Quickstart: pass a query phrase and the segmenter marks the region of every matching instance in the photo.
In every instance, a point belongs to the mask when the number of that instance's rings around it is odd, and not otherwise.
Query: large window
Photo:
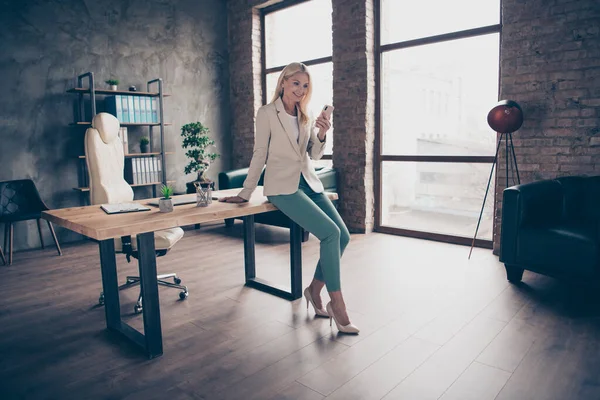
[[[276,84],[280,73],[287,64],[294,61],[302,62],[308,66],[311,74],[313,86],[312,98],[309,106],[312,113],[316,116],[325,104],[333,104],[332,26],[332,11],[331,0],[311,0],[309,1],[288,1],[265,8],[262,12],[263,56],[263,103],[270,103],[276,88]],[[325,162],[320,162],[315,165],[330,165],[333,148],[333,140],[334,122],[332,117],[332,127],[328,134],[327,145],[325,152]]]
[[[483,202],[495,150],[496,136],[486,122],[487,113],[498,101],[500,21],[500,0],[434,0],[423,2],[400,0],[379,0],[378,84],[379,120],[379,159],[378,228],[383,231],[467,244],[474,234]],[[478,245],[491,246],[493,214],[493,195],[488,195],[478,234]]]

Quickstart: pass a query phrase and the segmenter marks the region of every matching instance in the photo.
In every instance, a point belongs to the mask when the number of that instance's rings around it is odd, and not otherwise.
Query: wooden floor
[[[475,249],[469,261],[467,247],[380,234],[354,235],[343,259],[342,284],[352,321],[361,328],[360,336],[340,336],[327,319],[315,318],[303,301],[289,302],[243,286],[243,252],[241,223],[228,230],[221,224],[190,230],[170,253],[159,259],[159,272],[177,271],[190,291],[190,298],[179,302],[177,289],[160,288],[165,355],[150,361],[105,330],[104,309],[96,305],[101,285],[97,244],[86,242],[63,246],[63,257],[58,257],[53,248],[15,253],[13,266],[0,268],[0,399],[444,399],[511,400],[540,399],[600,399],[600,296],[589,290],[570,287],[552,279],[526,272],[522,286],[508,284],[503,267],[489,250]],[[257,275],[284,283],[288,280],[289,255],[286,229],[257,226]],[[313,236],[303,247],[305,286],[311,277],[318,257],[318,242]],[[141,329],[141,317],[131,313],[139,289],[121,291],[122,313],[129,323]],[[135,273],[137,266],[118,256],[120,280]]]

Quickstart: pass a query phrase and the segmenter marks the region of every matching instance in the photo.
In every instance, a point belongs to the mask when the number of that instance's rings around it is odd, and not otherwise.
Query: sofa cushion
[[[596,223],[580,223],[573,222],[541,228],[530,227],[521,229],[518,234],[517,248],[519,264],[528,269],[543,271],[555,275],[576,275],[583,278],[597,275],[596,266],[598,262],[598,229]]]
[[[223,190],[233,188],[241,188],[247,176],[249,168],[240,169],[224,172],[219,173],[218,177],[219,183],[219,190]]]

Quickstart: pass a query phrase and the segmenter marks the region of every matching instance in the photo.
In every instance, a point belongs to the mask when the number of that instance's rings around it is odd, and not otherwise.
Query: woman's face
[[[300,102],[307,92],[309,87],[309,78],[307,74],[303,72],[297,72],[288,78],[283,80],[282,84],[283,88],[283,99],[291,103],[296,103]]]

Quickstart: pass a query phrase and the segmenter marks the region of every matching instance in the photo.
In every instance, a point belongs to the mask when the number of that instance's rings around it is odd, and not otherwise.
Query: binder
[[[105,99],[105,107],[107,112],[113,115],[121,122],[123,122],[123,117],[122,102],[121,95],[116,95],[114,96],[107,96]]]
[[[146,104],[146,118],[147,122],[151,123],[154,122],[158,122],[153,120],[152,111],[152,99],[151,97],[147,97],[145,98]]]
[[[139,97],[140,107],[140,122],[145,123],[150,122],[147,120],[146,107],[146,97]]]
[[[155,97],[154,96],[151,100],[152,108],[151,106],[152,118],[152,122],[155,123],[159,122],[158,115],[158,99]]]
[[[130,119],[129,115],[128,96],[123,95],[122,97],[121,95],[122,118],[122,122],[127,123],[131,122]]]
[[[141,123],[140,104],[140,96],[133,96],[134,100],[134,107],[133,105],[134,111],[134,118],[136,123]]]
[[[135,120],[134,107],[134,99],[133,101],[134,96],[127,96],[128,106],[129,122],[131,123],[138,122]]]
[[[128,134],[127,127],[121,127],[120,130],[120,136],[122,141],[124,154],[129,154],[128,147]]]

